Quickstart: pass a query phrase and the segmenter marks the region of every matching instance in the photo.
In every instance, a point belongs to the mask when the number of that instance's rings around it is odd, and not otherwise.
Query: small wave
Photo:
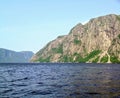
[[[1,92],[0,93],[3,94],[10,92],[14,91],[12,90],[14,89],[7,89],[5,90],[4,90]]]
[[[41,82],[38,82],[37,84],[41,84],[41,85],[45,83]]]
[[[19,86],[17,87],[22,86],[29,86],[26,84],[23,83],[19,84],[12,84],[9,86]]]
[[[44,95],[53,94],[52,91],[48,90],[44,91],[38,90],[34,91],[31,91],[30,94],[33,95]]]
[[[94,92],[87,92],[84,94],[95,95],[99,94],[100,96],[100,93]]]
[[[25,80],[28,80],[28,77],[24,77],[24,78],[17,79],[9,81],[9,82],[13,82]]]

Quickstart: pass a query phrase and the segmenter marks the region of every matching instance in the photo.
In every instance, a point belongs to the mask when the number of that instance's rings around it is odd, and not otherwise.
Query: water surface
[[[7,63],[9,64],[0,64],[0,98],[120,98],[120,65],[118,64],[88,64],[80,63],[82,64],[72,63],[52,63],[28,64],[30,63],[24,64],[11,64]]]

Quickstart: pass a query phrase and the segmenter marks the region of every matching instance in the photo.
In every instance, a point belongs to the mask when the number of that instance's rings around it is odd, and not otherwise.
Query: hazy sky
[[[87,22],[90,18],[92,18],[108,14],[119,14],[120,16],[120,0],[0,0],[0,48],[5,48],[17,51],[29,50],[30,51],[36,52],[42,48],[44,46],[50,41],[56,38],[57,36],[61,35],[65,35],[69,33],[70,29],[74,26],[79,23],[83,23]]]

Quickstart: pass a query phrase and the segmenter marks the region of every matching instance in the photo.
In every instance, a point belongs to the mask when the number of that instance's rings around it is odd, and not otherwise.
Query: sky
[[[83,24],[89,21],[89,19],[109,14],[115,14],[120,15],[120,0],[0,0],[0,48],[4,48],[16,51],[32,51],[35,53],[45,46],[48,42],[53,40],[57,38],[57,36],[63,35],[67,35],[72,27],[79,23],[83,23]]]

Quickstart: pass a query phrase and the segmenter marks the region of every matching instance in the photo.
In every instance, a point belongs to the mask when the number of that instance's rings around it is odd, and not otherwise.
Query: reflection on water
[[[47,63],[42,63],[40,64],[14,64],[10,64],[4,65],[6,64],[0,64],[0,98],[113,98],[111,97],[116,98],[120,97],[120,65],[114,64],[115,65],[109,64],[75,64],[69,63],[63,64],[55,63],[57,64]]]

